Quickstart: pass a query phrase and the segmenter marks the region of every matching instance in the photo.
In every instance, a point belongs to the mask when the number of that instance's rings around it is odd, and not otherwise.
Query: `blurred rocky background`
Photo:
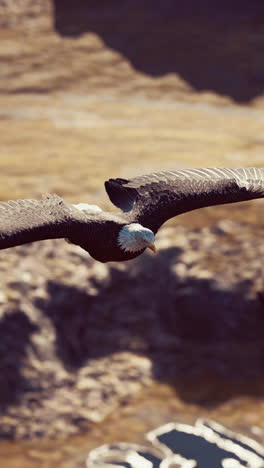
[[[4,467],[83,467],[87,450],[103,443],[121,440],[141,443],[145,432],[171,420],[190,423],[198,416],[209,417],[246,434],[264,425],[264,351],[263,200],[238,205],[213,207],[184,215],[170,222],[158,235],[158,256],[146,255],[126,264],[100,265],[78,248],[59,241],[49,241],[0,252],[0,436],[6,440],[0,443],[0,461]],[[127,177],[158,170],[205,166],[263,166],[264,131],[264,36],[263,32],[264,6],[258,1],[227,2],[152,0],[62,0],[0,0],[0,199],[35,198],[46,192],[58,193],[71,202],[95,203],[106,209],[113,209],[104,192],[103,181],[111,176]]]

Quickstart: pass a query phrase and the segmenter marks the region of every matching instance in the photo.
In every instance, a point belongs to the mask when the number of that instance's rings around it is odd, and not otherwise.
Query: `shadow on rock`
[[[0,323],[0,409],[2,410],[7,406],[11,404],[17,403],[21,394],[27,391],[34,390],[27,379],[23,375],[21,371],[27,352],[27,347],[30,342],[32,333],[37,331],[37,327],[29,319],[24,312],[16,311],[9,314],[5,314]]]
[[[50,280],[47,285],[49,301],[38,301],[37,306],[53,321],[56,331],[56,348],[58,357],[67,368],[77,369],[90,359],[109,355],[118,351],[128,350],[149,356],[153,363],[153,371],[156,378],[171,383],[183,400],[195,402],[203,405],[214,404],[241,393],[259,395],[264,393],[263,355],[264,349],[262,343],[264,319],[263,305],[255,298],[250,298],[250,281],[242,281],[231,289],[220,289],[218,284],[213,280],[178,275],[175,266],[181,251],[178,247],[162,250],[156,257],[146,254],[124,267],[110,265],[107,279],[101,283],[94,278],[92,286],[94,293],[56,282]],[[258,386],[252,381],[257,378]]]
[[[159,77],[171,73],[177,74],[196,91],[212,91],[224,96],[228,96],[239,102],[248,102],[263,93],[264,85],[264,71],[262,63],[262,53],[264,41],[261,28],[264,9],[262,2],[254,1],[241,1],[232,3],[225,1],[218,4],[205,0],[198,2],[191,0],[179,2],[168,0],[147,0],[143,1],[127,0],[90,1],[80,0],[54,0],[55,28],[60,35],[75,37],[88,32],[93,32],[99,35],[107,46],[117,51],[127,58],[134,68],[150,76]]]
[[[36,301],[36,306],[42,310],[53,322],[56,330],[57,344],[57,354],[66,367],[80,367],[88,359],[107,355],[120,350],[130,350],[146,351],[148,336],[157,325],[156,320],[160,321],[157,299],[162,293],[164,282],[168,270],[165,257],[171,261],[175,262],[181,250],[177,248],[171,248],[152,258],[147,255],[124,266],[109,266],[107,278],[103,281],[98,280],[95,275],[85,290],[52,281],[47,282],[48,301],[40,299]],[[156,269],[155,276],[160,275],[159,282],[153,283],[154,269]]]

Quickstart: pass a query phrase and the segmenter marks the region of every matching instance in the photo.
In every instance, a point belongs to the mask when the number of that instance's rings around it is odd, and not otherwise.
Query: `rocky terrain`
[[[89,427],[89,423],[101,421],[119,405],[155,379],[165,381],[207,373],[228,378],[259,379],[258,392],[263,390],[262,379],[264,302],[261,293],[264,289],[262,266],[264,251],[262,232],[230,221],[223,221],[211,229],[205,228],[192,231],[182,227],[164,229],[158,237],[158,256],[145,254],[137,260],[123,264],[104,265],[94,261],[78,247],[68,245],[62,241],[52,241],[20,247],[0,254],[1,283],[1,325],[0,329],[1,375],[0,396],[2,409],[1,436],[10,438],[49,437],[74,433]],[[199,392],[194,395],[176,383],[176,388],[183,399],[199,403]],[[217,401],[221,391],[213,395],[213,401]]]

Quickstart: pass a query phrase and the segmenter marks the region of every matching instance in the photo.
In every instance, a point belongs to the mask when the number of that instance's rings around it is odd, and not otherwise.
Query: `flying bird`
[[[192,210],[208,206],[231,203],[260,198],[264,198],[264,168],[203,168],[180,170],[154,173],[129,179],[118,178],[105,181],[105,189],[112,203],[123,211],[118,213],[102,211],[99,207],[81,203],[76,205],[68,203],[56,195],[46,195],[40,200],[23,200],[0,202],[0,250],[31,242],[55,238],[64,238],[86,250],[92,257],[101,262],[129,260],[139,256],[147,247],[155,251],[155,235],[163,223],[173,217]]]

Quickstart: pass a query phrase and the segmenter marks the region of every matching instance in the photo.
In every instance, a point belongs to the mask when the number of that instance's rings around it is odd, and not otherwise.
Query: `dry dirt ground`
[[[263,266],[263,204],[261,200],[238,205],[209,208],[181,216],[160,233],[158,241],[160,252],[155,258],[148,255],[125,265],[100,265],[76,248],[62,242],[46,242],[2,252],[0,256],[0,362],[1,436],[6,438],[55,437],[90,429],[90,446],[116,439],[120,404],[127,405],[132,396],[160,381],[156,397],[146,396],[146,401],[169,399],[174,417],[203,412],[225,423],[263,426],[263,298],[257,294],[264,290]],[[205,166],[263,166],[264,128],[262,53],[264,45],[259,12],[251,17],[240,16],[211,25],[210,18],[191,19],[183,12],[175,27],[170,16],[148,16],[148,1],[144,10],[131,9],[130,2],[119,14],[112,5],[102,11],[92,1],[89,16],[82,1],[73,12],[68,1],[64,10],[60,2],[23,0],[19,1],[0,0],[0,129],[0,200],[33,197],[49,192],[64,196],[68,201],[95,203],[106,209],[112,209],[103,189],[103,181],[110,177],[127,177],[158,170]],[[21,465],[53,467],[60,458],[38,455],[33,448]],[[128,423],[127,436],[150,429],[134,415]],[[97,425],[114,410],[117,421]],[[169,415],[165,410],[164,420],[144,419],[150,424],[166,422]],[[1,447],[6,466],[11,449]],[[15,458],[10,467],[17,466]]]
[[[100,204],[103,208],[112,209],[104,193],[103,182],[111,176],[130,177],[135,175],[154,171],[187,167],[218,166],[236,167],[254,165],[259,166],[263,165],[263,142],[264,110],[232,105],[220,106],[201,102],[192,104],[165,99],[156,100],[139,97],[90,96],[70,93],[63,93],[50,95],[21,95],[1,96],[1,148],[0,167],[2,176],[0,194],[1,200],[31,197],[39,197],[41,193],[58,193],[73,202],[82,201]],[[253,202],[243,205],[237,205],[232,212],[232,218],[262,223],[260,212],[261,202]],[[218,207],[181,217],[194,223],[208,216],[214,218],[229,216],[230,207]]]

